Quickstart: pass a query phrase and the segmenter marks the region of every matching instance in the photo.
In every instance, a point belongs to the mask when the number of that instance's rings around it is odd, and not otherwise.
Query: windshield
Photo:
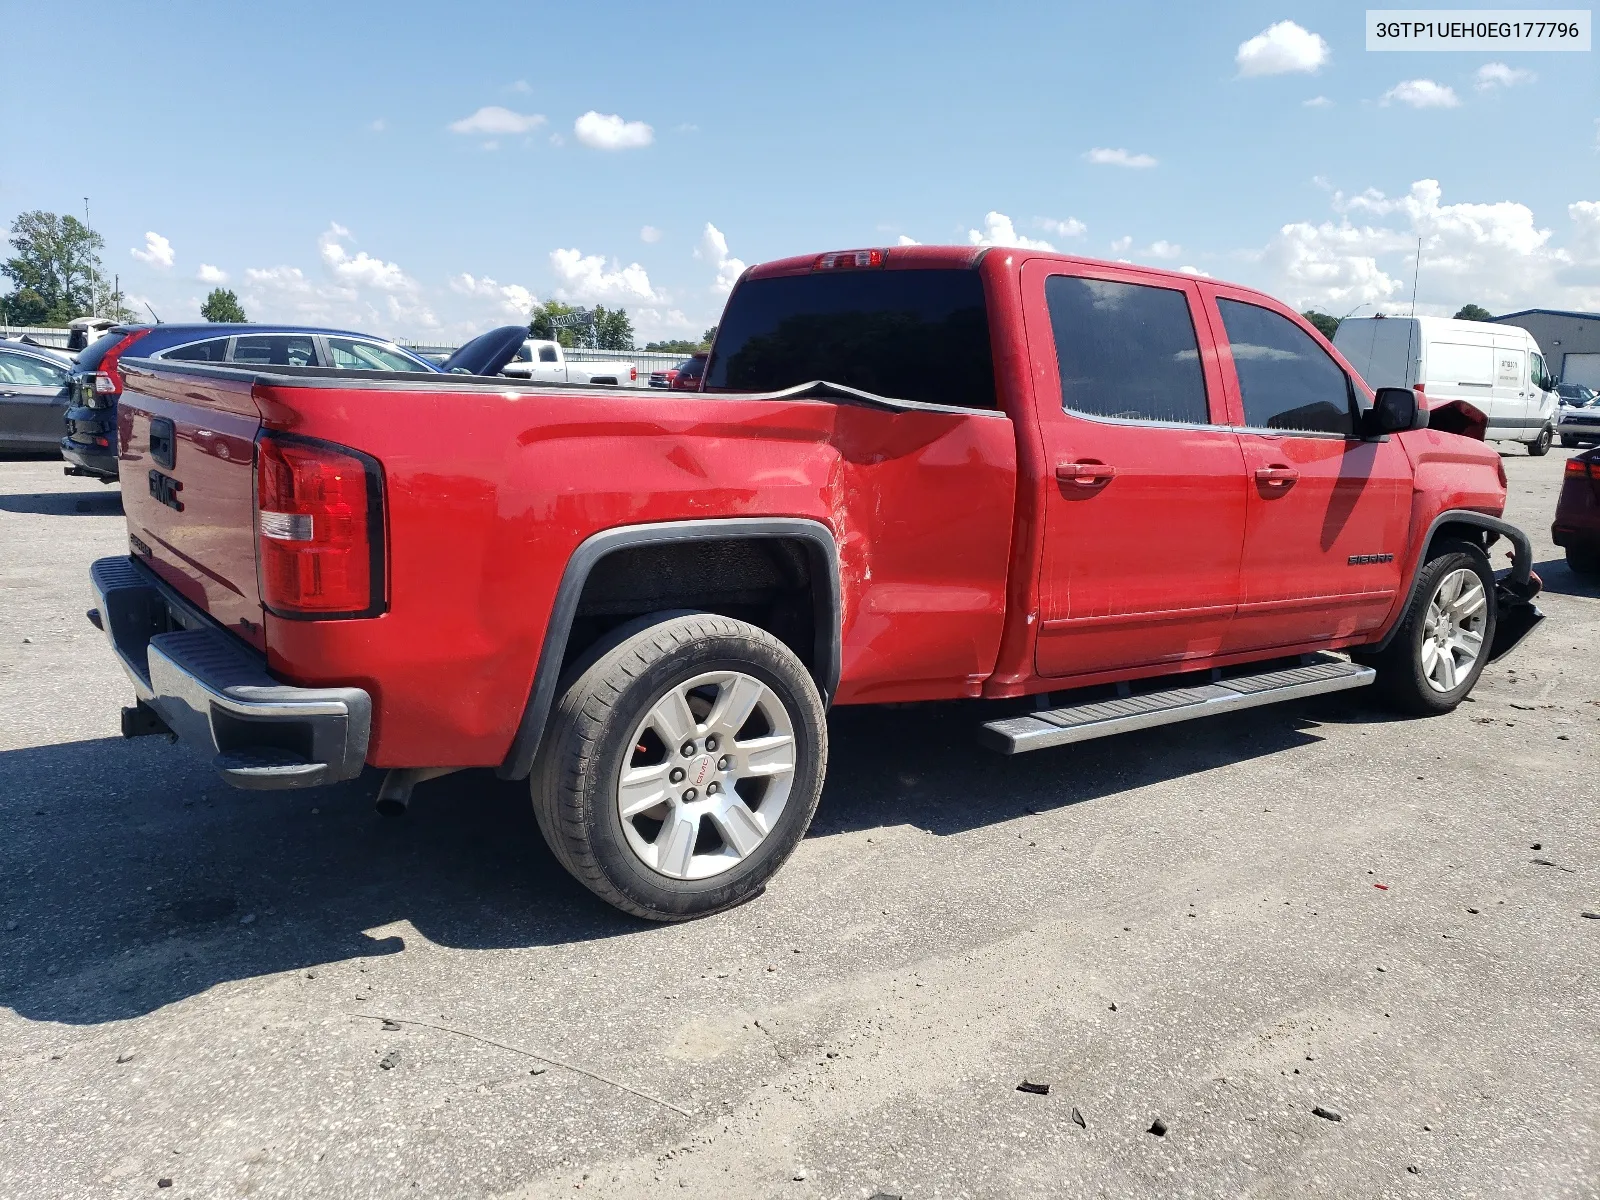
[[[1558,393],[1563,402],[1579,407],[1585,406],[1594,400],[1599,393],[1583,385],[1568,384],[1558,386]]]
[[[817,271],[806,275],[744,281],[730,297],[706,371],[707,390],[775,391],[818,380],[896,398],[940,405],[994,408],[995,388],[985,301],[980,276],[971,269]]]

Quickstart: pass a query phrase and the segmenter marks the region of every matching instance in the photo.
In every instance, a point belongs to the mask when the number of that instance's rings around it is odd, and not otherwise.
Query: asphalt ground
[[[198,757],[159,738],[120,740],[117,712],[132,694],[102,637],[84,619],[89,561],[126,548],[117,493],[38,460],[0,460],[0,1197],[728,1196],[732,1197],[1600,1196],[1600,919],[1600,836],[1595,823],[1600,757],[1600,588],[1571,576],[1548,538],[1564,453],[1534,460],[1512,450],[1509,516],[1533,535],[1549,620],[1451,716],[1395,720],[1358,691],[1005,760],[975,746],[969,706],[835,711],[829,781],[813,831],[760,900],[683,927],[648,926],[611,911],[563,874],[540,840],[525,790],[476,771],[423,784],[405,818],[375,815],[376,775],[328,790],[248,794],[227,789]]]

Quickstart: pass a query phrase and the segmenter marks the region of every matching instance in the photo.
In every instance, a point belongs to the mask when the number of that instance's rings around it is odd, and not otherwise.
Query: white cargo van
[[[1486,439],[1523,442],[1531,455],[1545,455],[1552,443],[1558,403],[1555,386],[1538,345],[1530,333],[1514,326],[1435,317],[1378,317],[1342,320],[1332,341],[1370,387],[1397,386],[1422,388],[1431,408],[1452,400],[1464,400],[1485,414],[1488,423]]]

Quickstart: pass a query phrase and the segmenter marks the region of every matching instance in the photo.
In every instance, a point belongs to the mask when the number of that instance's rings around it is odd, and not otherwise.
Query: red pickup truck
[[[125,361],[118,441],[131,554],[94,564],[95,612],[136,688],[125,733],[172,732],[208,753],[228,782],[247,788],[315,786],[385,767],[379,806],[402,807],[417,780],[471,766],[530,781],[539,823],[561,863],[602,898],[634,914],[669,921],[717,911],[755,895],[804,835],[824,781],[829,704],[984,699],[978,736],[1008,754],[1376,682],[1392,703],[1417,714],[1449,711],[1539,619],[1528,538],[1501,520],[1506,482],[1497,454],[1478,440],[1432,427],[1410,389],[1369,390],[1334,349],[1295,313],[1266,295],[1210,279],[1024,250],[908,247],[797,257],[748,269],[730,296],[698,394],[665,394],[477,379]],[[1497,576],[1488,552],[1503,539],[1513,553]]]

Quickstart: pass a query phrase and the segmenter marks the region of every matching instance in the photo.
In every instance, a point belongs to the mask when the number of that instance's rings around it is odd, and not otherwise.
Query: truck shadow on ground
[[[486,771],[466,772],[422,785],[405,817],[381,818],[371,806],[380,778],[375,772],[337,787],[289,793],[247,793],[230,790],[190,753],[161,739],[108,739],[0,752],[0,1004],[30,1019],[85,1025],[134,1018],[224,982],[400,951],[403,942],[382,928],[404,918],[429,941],[456,948],[534,947],[645,933],[655,927],[614,912],[566,875],[543,844],[523,784],[501,782]],[[1341,699],[1329,697],[1260,714],[1246,714],[1007,759],[976,746],[972,705],[840,710],[833,715],[831,776],[811,836],[906,823],[947,835],[1316,742],[1304,716]]]
[[[68,492],[54,493],[0,494],[0,510],[27,515],[63,516],[85,515],[116,516],[123,512],[120,492],[102,490],[95,492]]]
[[[1552,558],[1534,564],[1533,569],[1543,583],[1543,593],[1584,597],[1600,597],[1600,578],[1587,578],[1572,571],[1564,558]]]

